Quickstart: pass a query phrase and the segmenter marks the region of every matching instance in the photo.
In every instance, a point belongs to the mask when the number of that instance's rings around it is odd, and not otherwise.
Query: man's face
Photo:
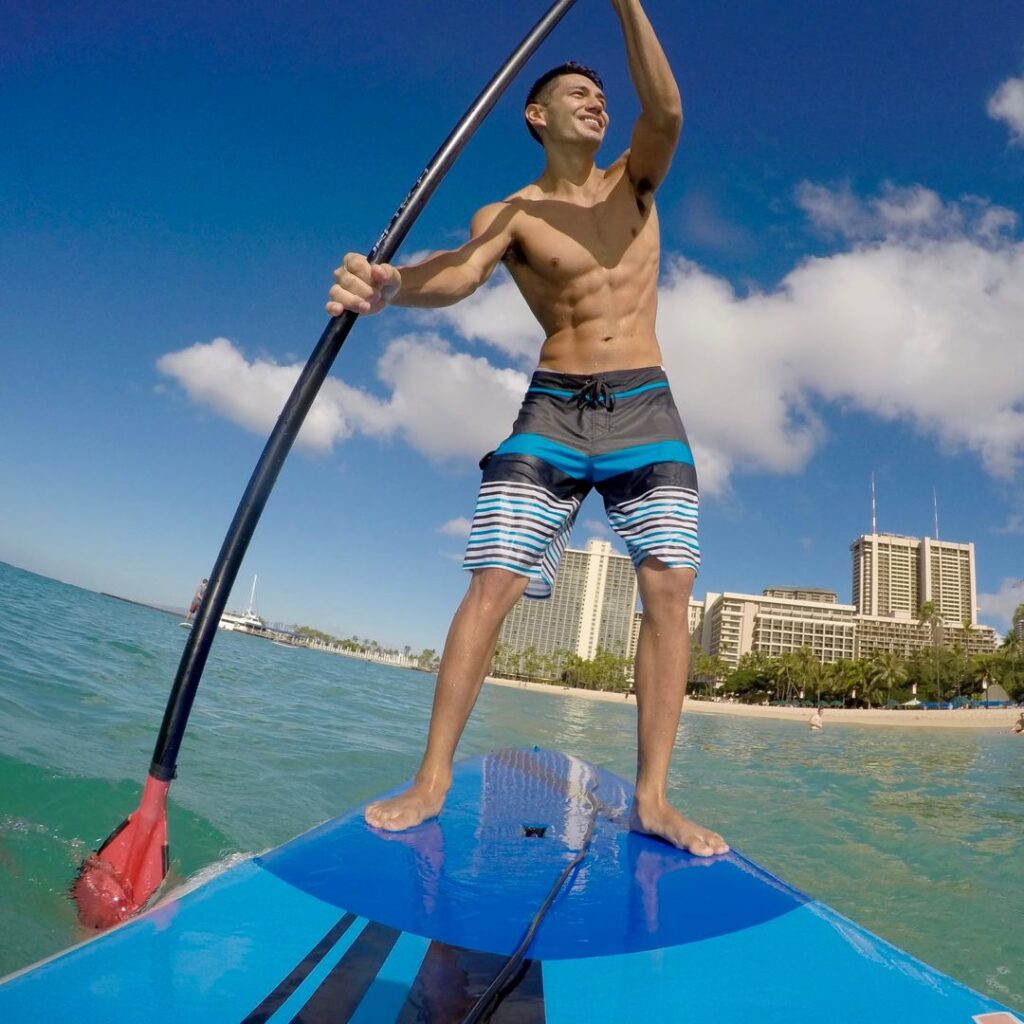
[[[540,108],[548,139],[555,141],[573,141],[590,140],[597,146],[603,139],[609,123],[605,97],[601,89],[585,75],[568,74],[559,77],[550,83],[536,105]]]

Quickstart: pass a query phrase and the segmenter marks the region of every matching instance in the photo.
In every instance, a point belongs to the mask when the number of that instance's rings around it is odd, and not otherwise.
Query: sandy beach
[[[1003,709],[933,710],[929,711],[876,709],[829,709],[823,711],[825,727],[850,725],[863,726],[982,729],[1008,732],[1020,714],[1020,709]],[[776,707],[723,702],[719,703],[688,698],[684,706],[684,714],[704,714],[787,720],[806,725],[813,709]],[[622,694],[567,688],[561,686],[489,677],[485,681],[490,684],[566,697],[572,696],[593,700],[623,703],[626,699]],[[635,703],[635,697],[629,697],[628,702]]]

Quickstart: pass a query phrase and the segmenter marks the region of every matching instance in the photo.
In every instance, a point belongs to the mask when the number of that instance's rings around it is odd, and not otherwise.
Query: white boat
[[[258,578],[255,574],[247,607],[245,613],[227,612],[222,613],[219,624],[219,628],[229,631],[237,631],[251,633],[265,633],[267,628],[265,622],[254,612],[254,607],[256,584]]]

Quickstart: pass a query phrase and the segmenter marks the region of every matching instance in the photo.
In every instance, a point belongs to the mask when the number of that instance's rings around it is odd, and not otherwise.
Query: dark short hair
[[[604,90],[604,85],[599,75],[593,69],[574,61],[568,61],[550,70],[540,77],[532,86],[527,96],[524,108],[538,101],[538,97],[549,83],[558,78],[567,75],[575,74],[583,76],[592,81],[599,89]],[[528,121],[527,128],[531,135],[538,143],[542,143],[540,136]]]

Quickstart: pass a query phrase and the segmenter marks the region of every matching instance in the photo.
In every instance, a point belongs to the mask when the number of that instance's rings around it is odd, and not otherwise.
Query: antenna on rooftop
[[[872,527],[871,531],[873,535],[877,533],[876,502],[876,497],[875,474],[872,470],[871,477],[871,523]]]
[[[933,496],[934,518],[935,540],[939,541],[939,523],[937,497],[937,490],[933,485]]]

